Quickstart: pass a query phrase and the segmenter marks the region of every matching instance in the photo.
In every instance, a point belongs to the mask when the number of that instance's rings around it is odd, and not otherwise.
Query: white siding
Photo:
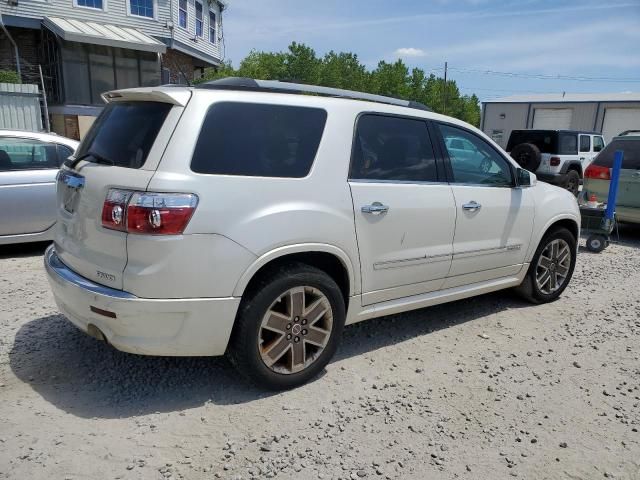
[[[174,39],[186,45],[196,49],[210,56],[220,59],[220,41],[219,37],[220,33],[220,12],[217,4],[213,2],[209,8],[207,0],[202,0],[203,8],[203,36],[194,41],[195,33],[195,0],[187,0],[187,28],[186,30],[179,26],[179,0],[174,0],[173,5]],[[216,27],[216,36],[218,37],[215,44],[210,43],[208,38],[209,26],[209,9],[215,13],[218,24]]]
[[[171,20],[170,9],[170,0],[156,0],[157,10],[157,20],[127,15],[127,0],[103,0],[104,10],[100,10],[74,6],[74,0],[19,0],[18,7],[11,7],[6,4],[2,6],[4,14],[24,17],[41,19],[45,16],[58,17],[66,17],[103,23],[121,25],[136,28],[146,34],[161,37],[170,38],[171,34],[170,29],[165,27],[166,22]]]
[[[10,6],[6,4],[6,0],[0,0],[2,4],[2,14],[11,15],[29,18],[41,19],[45,16],[56,17],[65,17],[136,28],[146,34],[160,38],[172,38],[208,56],[220,59],[219,38],[214,45],[209,42],[208,37],[209,18],[208,14],[209,8],[216,13],[218,24],[221,20],[218,2],[212,1],[210,7],[208,0],[203,0],[203,37],[196,42],[192,40],[195,35],[195,7],[194,0],[188,0],[188,31],[179,27],[178,16],[178,0],[155,0],[155,19],[133,16],[128,14],[128,0],[103,0],[104,10],[100,10],[74,6],[74,0],[19,0],[18,6]],[[171,29],[167,26],[168,22],[172,22],[175,28]],[[218,37],[220,30],[218,26],[217,31]]]

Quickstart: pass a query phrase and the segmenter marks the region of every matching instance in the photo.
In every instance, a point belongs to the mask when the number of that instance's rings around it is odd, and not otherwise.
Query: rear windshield
[[[76,153],[76,158],[90,154],[84,160],[96,162],[100,161],[122,167],[138,169],[143,165],[160,129],[173,105],[167,103],[135,101],[136,102],[115,102],[107,105],[92,126]]]
[[[229,102],[220,102],[210,107],[206,115],[194,152],[190,168],[196,173],[250,176],[301,178],[309,173],[321,139],[327,115],[325,110],[314,108],[292,106]]]
[[[622,167],[625,169],[631,169],[640,170],[640,138],[628,139],[615,139],[604,148],[597,156],[594,162],[595,165],[612,168],[613,166],[614,156],[615,152],[619,150],[623,151],[623,162]]]
[[[512,151],[518,145],[522,143],[531,143],[537,146],[542,153],[555,154],[577,154],[577,134],[565,133],[553,131],[538,131],[516,130],[511,133],[507,147],[507,151]]]

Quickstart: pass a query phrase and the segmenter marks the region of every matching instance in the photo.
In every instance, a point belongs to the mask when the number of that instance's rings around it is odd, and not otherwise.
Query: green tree
[[[391,63],[381,60],[375,69],[369,73],[354,53],[329,51],[323,58],[318,58],[314,50],[305,44],[292,42],[286,52],[265,52],[253,50],[241,61],[237,70],[228,61],[217,69],[206,69],[204,80],[213,80],[230,76],[238,76],[262,79],[285,80],[360,91],[417,101],[426,104],[438,113],[443,113],[463,120],[478,127],[480,120],[480,109],[478,97],[474,95],[462,95],[454,80],[448,80],[445,85],[444,79],[432,74],[428,75],[420,68],[409,69],[401,59]]]
[[[365,66],[361,64],[356,54],[342,52],[338,53],[331,51],[323,57],[320,69],[319,84],[323,86],[354,90],[363,90],[367,89],[368,83],[368,75]]]
[[[15,71],[9,70],[0,70],[0,83],[21,83],[19,75]]]

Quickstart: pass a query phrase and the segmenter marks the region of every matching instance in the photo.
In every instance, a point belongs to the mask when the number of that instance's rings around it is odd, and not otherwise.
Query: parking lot
[[[0,253],[0,478],[146,478],[336,478],[547,478],[551,479],[640,478],[640,228],[625,228],[620,242],[595,255],[581,248],[574,277],[563,297],[548,305],[532,306],[507,293],[498,293],[347,327],[338,354],[318,380],[295,390],[272,395],[246,385],[224,359],[140,357],[119,352],[81,333],[57,313],[42,267],[43,245],[3,247]]]

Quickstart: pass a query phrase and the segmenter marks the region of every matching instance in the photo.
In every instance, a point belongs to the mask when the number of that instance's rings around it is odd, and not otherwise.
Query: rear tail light
[[[556,166],[560,165],[561,160],[560,157],[555,157],[555,156],[550,158],[550,166]]]
[[[135,192],[124,190],[110,189],[104,202],[102,214],[102,225],[106,228],[137,234],[172,235],[182,234],[193,214],[198,202],[197,196],[193,194],[172,193]]]
[[[611,180],[610,172],[610,168],[606,167],[592,164],[585,170],[584,177],[586,178],[606,180]]]

